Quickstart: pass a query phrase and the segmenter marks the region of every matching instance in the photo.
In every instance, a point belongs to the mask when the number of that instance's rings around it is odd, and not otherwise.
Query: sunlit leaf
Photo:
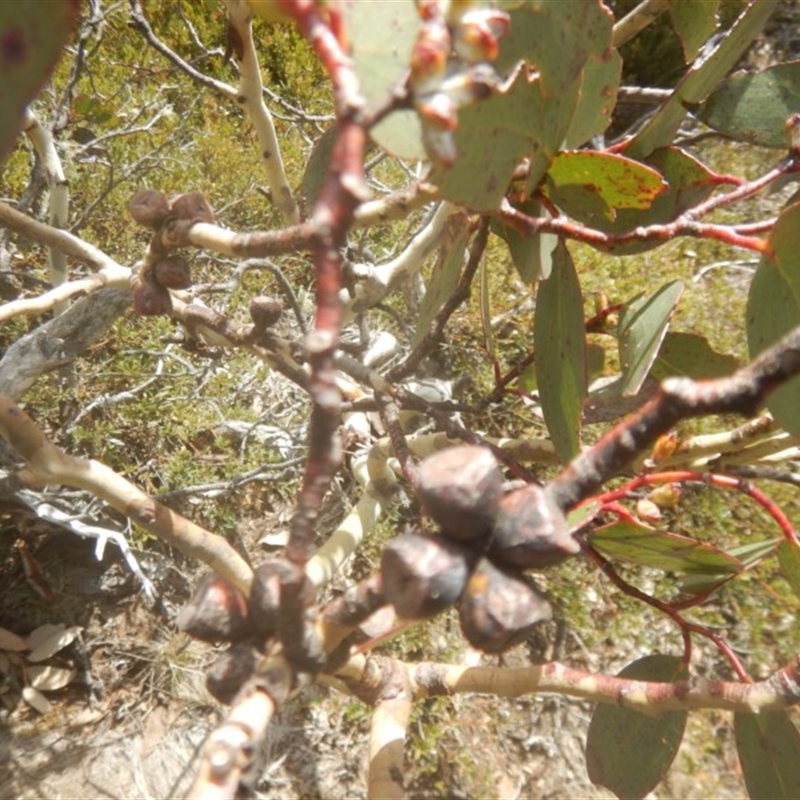
[[[444,197],[477,211],[496,210],[505,194],[514,171],[524,157],[530,157],[527,184],[531,189],[538,184],[561,146],[570,124],[578,100],[581,78],[577,79],[556,97],[545,97],[540,78],[528,79],[527,75],[521,73],[508,90],[462,108],[459,112],[459,124],[455,134],[456,160],[449,169],[439,168],[431,175],[431,181],[439,186]]]
[[[552,202],[571,216],[591,224],[595,223],[600,216],[614,221],[618,209],[628,208],[645,209],[651,206],[655,197],[668,187],[658,172],[644,165],[619,155],[589,151],[561,152],[554,160],[546,175],[545,192]]]
[[[625,148],[625,154],[633,158],[642,158],[672,141],[686,114],[686,105],[701,103],[737,63],[752,42],[760,32],[777,5],[779,0],[763,0],[747,5],[740,16],[708,57],[693,64],[678,84],[671,96],[632,138]]]
[[[36,96],[55,66],[78,18],[81,4],[78,0],[51,0],[51,2],[0,2],[0,72],[2,79],[0,86],[0,164],[5,157],[20,129],[21,118],[25,108]]]
[[[587,733],[586,758],[588,773],[593,783],[606,787],[620,798],[643,798],[661,782],[672,764],[682,742],[688,711],[676,711],[657,717],[651,717],[633,710],[601,703],[595,710]],[[680,657],[652,654],[635,661],[620,672],[620,677],[645,681],[666,682],[686,679],[689,675]]]
[[[549,2],[545,0],[525,0],[518,2],[514,1],[506,3],[502,2],[498,5],[509,12],[511,20],[510,30],[501,42],[500,53],[495,63],[500,73],[509,70],[521,59],[538,68],[541,75],[545,96],[554,98],[571,86],[576,79],[581,78],[584,67],[590,58],[610,57],[613,17],[609,10],[598,0],[583,0],[579,2]]]
[[[637,524],[623,519],[592,530],[590,538],[591,545],[608,557],[634,564],[658,569],[666,572],[689,573],[712,573],[729,575],[739,573],[743,568],[742,563],[731,555],[709,544],[677,534],[657,530],[645,525]]]
[[[42,715],[46,714],[52,708],[50,701],[40,692],[32,686],[25,686],[22,690],[22,696],[25,701],[29,705]]]
[[[663,286],[649,297],[641,296],[628,303],[620,316],[618,337],[619,341],[620,361],[623,373],[621,391],[622,395],[633,395],[637,393],[657,356],[662,342],[666,333],[670,318],[683,292],[683,284],[679,281],[673,281]]]
[[[692,109],[694,114],[712,128],[734,139],[768,147],[787,149],[785,123],[788,117],[800,108],[800,62],[794,61],[773,66],[757,73],[737,73],[731,76],[698,108]]]
[[[735,357],[717,352],[711,346],[706,338],[700,335],[681,332],[667,332],[650,374],[659,381],[670,376],[686,376],[696,380],[722,377],[730,374],[739,367],[739,362]]]
[[[676,32],[680,38],[686,62],[691,63],[699,53],[700,49],[712,35],[716,29],[718,22],[717,12],[719,5],[719,0],[670,0],[669,5],[670,15]]]
[[[563,242],[559,242],[553,254],[553,272],[547,280],[540,283],[537,295],[534,323],[535,366],[540,399],[545,422],[559,458],[565,463],[579,451],[581,410],[587,391],[586,348],[581,288],[572,258]]]
[[[629,232],[641,227],[672,222],[684,212],[706,199],[717,185],[716,176],[695,158],[679,148],[671,146],[657,149],[642,163],[658,172],[667,184],[667,189],[656,196],[648,209],[618,208],[614,221],[601,217],[594,219],[593,226],[607,233],[618,234]],[[661,242],[655,239],[647,241],[633,241],[602,247],[606,251],[621,255],[636,254],[660,246]],[[581,222],[590,222],[580,216],[580,209],[571,209],[570,213]]]
[[[748,296],[746,316],[747,333],[750,356],[754,357],[800,323],[800,204],[795,204],[784,211],[777,220],[769,236],[767,246],[753,277]],[[776,419],[786,430],[795,435],[800,435],[800,405],[797,401],[800,390],[800,378],[795,378],[771,393],[767,400],[767,407]]]
[[[783,541],[778,549],[778,561],[784,576],[789,584],[795,595],[800,599],[800,547],[793,542]]]
[[[421,22],[413,2],[359,2],[355,0],[344,0],[342,5],[348,40],[360,87],[370,108],[374,108],[387,99],[392,89],[402,81],[408,69],[411,54]],[[393,113],[369,131],[372,139],[383,148],[400,157],[411,159],[426,159],[421,137],[421,128],[416,111],[405,110]]]
[[[752,714],[736,713],[734,717],[734,732],[737,751],[746,787],[751,800],[793,800],[800,796],[800,735],[786,713],[774,713]]]
[[[29,644],[27,640],[10,631],[5,628],[0,627],[0,650],[4,650],[10,652],[22,652],[29,649]]]
[[[79,635],[82,630],[79,626],[66,627],[59,625],[51,627],[47,635],[36,636],[31,633],[30,640],[32,649],[27,658],[31,662],[39,662],[51,657],[72,643]]]
[[[771,539],[755,542],[748,543],[726,549],[727,553],[737,559],[746,567],[754,564],[766,557],[774,554],[781,539],[777,537]]]
[[[565,142],[565,147],[570,149],[579,147],[594,137],[604,132],[610,124],[613,111],[616,104],[622,69],[622,57],[614,50],[597,58],[590,58],[585,65],[579,100]]]

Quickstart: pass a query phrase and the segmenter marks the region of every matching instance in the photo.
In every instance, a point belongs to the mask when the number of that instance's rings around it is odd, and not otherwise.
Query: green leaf
[[[573,261],[564,243],[560,241],[553,254],[553,272],[547,280],[540,283],[537,294],[534,324],[535,363],[538,389],[544,418],[558,457],[565,463],[578,453],[580,448],[580,426],[582,405],[587,393],[586,348],[581,287]]]
[[[633,158],[643,158],[659,147],[669,144],[677,132],[686,114],[686,106],[702,102],[727,75],[757,36],[777,5],[779,0],[759,0],[748,5],[710,56],[691,67],[678,84],[670,97],[629,142],[625,149],[625,154]]]
[[[416,346],[427,333],[434,318],[448,298],[452,295],[457,285],[461,269],[464,263],[465,248],[469,237],[468,220],[465,214],[452,215],[448,220],[431,280],[421,303],[417,319],[417,324],[412,339],[412,346]]]
[[[610,58],[614,15],[598,0],[583,0],[579,2],[551,2],[547,0],[525,0],[521,2],[501,2],[499,6],[510,13],[510,29],[501,42],[500,52],[494,66],[501,73],[511,70],[520,60],[526,61],[540,72],[544,96],[554,99],[570,88],[576,80],[581,78],[585,65],[590,58],[600,59]]]
[[[717,185],[715,174],[690,155],[677,147],[664,147],[655,151],[641,163],[658,172],[667,185],[667,189],[656,196],[649,207],[644,209],[618,208],[615,219],[611,220],[601,215],[590,220],[582,216],[580,207],[571,207],[565,210],[578,221],[589,224],[607,233],[618,234],[634,230],[639,227],[672,222],[681,214],[706,199]],[[660,241],[653,240],[644,242],[636,241],[602,248],[609,252],[620,255],[639,253],[663,245]]]
[[[757,73],[739,73],[731,76],[698,108],[692,109],[694,114],[712,128],[734,139],[768,147],[787,149],[785,123],[789,116],[800,108],[800,61],[775,65]]]
[[[545,233],[528,236],[521,234],[511,226],[495,219],[492,223],[492,230],[506,242],[513,262],[522,280],[527,284],[532,285],[541,280],[547,279],[552,272],[552,254],[558,242],[557,234]],[[538,201],[531,200],[514,206],[521,212],[535,218],[541,216],[550,217]]]
[[[618,209],[628,208],[645,209],[651,206],[655,197],[667,188],[667,184],[658,172],[642,164],[615,154],[587,151],[561,152],[554,160],[546,176],[546,193],[553,203],[573,217],[592,224],[600,214],[610,220],[614,220]]]
[[[672,533],[659,531],[648,526],[621,520],[595,529],[590,536],[590,543],[607,556],[640,566],[655,568],[666,572],[729,575],[741,572],[743,566],[741,562],[729,554],[709,544],[687,537]]]
[[[504,197],[515,168],[524,157],[531,158],[528,185],[532,188],[538,184],[561,146],[570,124],[579,97],[580,77],[556,97],[545,98],[540,78],[529,80],[526,75],[520,74],[511,87],[486,99],[463,107],[459,112],[459,124],[455,133],[456,159],[451,168],[435,170],[429,180],[439,186],[445,198],[479,212],[496,210]]]
[[[0,72],[2,79],[0,86],[0,164],[4,159],[20,130],[21,118],[26,106],[35,98],[53,70],[76,23],[80,12],[80,0],[55,0],[46,3],[18,0],[14,2],[0,2]]]
[[[778,537],[757,542],[749,543],[726,549],[727,553],[737,559],[746,567],[753,565],[764,558],[771,555],[775,552],[778,545],[782,540]]]
[[[800,796],[800,735],[786,713],[774,713],[752,714],[736,713],[734,717],[734,732],[737,751],[746,787],[751,800],[793,800]]]
[[[675,711],[656,718],[632,710],[604,704],[596,708],[587,733],[586,756],[588,774],[593,783],[606,787],[620,798],[643,798],[663,780],[677,753],[683,738],[688,711]],[[667,682],[686,679],[689,675],[680,657],[652,653],[630,664],[619,673],[620,677],[644,681]]]
[[[627,304],[620,317],[618,334],[622,377],[621,395],[635,395],[639,390],[656,358],[665,335],[670,318],[683,292],[683,282],[674,281],[663,286],[648,298],[640,296]]]
[[[719,0],[670,0],[669,7],[674,29],[680,38],[686,62],[690,63],[695,59],[703,45],[712,35],[717,28]]]
[[[413,2],[358,2],[354,0],[344,0],[343,7],[345,28],[361,90],[370,109],[374,109],[388,97],[393,87],[403,81],[421,22]],[[379,146],[398,157],[416,160],[426,159],[426,155],[421,136],[421,127],[417,113],[411,110],[403,110],[391,114],[370,130],[370,136]]]
[[[680,332],[667,332],[657,358],[651,369],[651,376],[659,381],[670,376],[686,376],[696,380],[723,377],[729,375],[739,367],[739,362],[735,357],[717,352],[711,346],[706,338],[700,335]]]
[[[315,143],[309,156],[299,190],[299,196],[302,200],[306,212],[310,212],[313,208],[317,201],[326,177],[330,160],[337,137],[338,129],[335,125],[324,132]]]
[[[579,147],[607,129],[611,121],[611,116],[616,105],[622,70],[622,58],[615,49],[608,54],[597,58],[590,58],[585,65],[579,100],[565,142],[565,147],[571,149]]]
[[[778,561],[783,574],[795,595],[800,599],[800,547],[793,542],[785,540],[781,544],[778,549]]]
[[[800,202],[786,209],[777,220],[769,236],[766,249],[754,274],[749,291],[746,314],[749,351],[752,358],[800,323]],[[800,435],[800,404],[796,401],[800,390],[800,378],[795,378],[771,393],[767,401],[767,407],[779,423],[793,435]]]

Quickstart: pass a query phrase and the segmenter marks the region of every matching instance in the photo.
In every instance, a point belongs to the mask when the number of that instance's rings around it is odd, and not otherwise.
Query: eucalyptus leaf
[[[672,376],[685,376],[697,380],[724,377],[738,369],[740,365],[735,357],[715,351],[705,337],[695,334],[680,332],[668,332],[665,336],[657,358],[652,367],[651,374],[657,381]]]
[[[663,286],[652,295],[646,298],[641,296],[628,303],[620,316],[618,335],[621,367],[623,373],[621,391],[622,395],[634,395],[638,392],[657,356],[666,333],[670,318],[683,292],[683,284],[679,281],[673,281]]]
[[[683,738],[688,711],[674,711],[655,718],[630,709],[601,703],[595,710],[587,733],[586,754],[588,774],[593,783],[606,787],[620,798],[643,798],[662,781],[674,760]],[[619,673],[620,677],[644,681],[667,682],[687,679],[687,668],[679,657],[653,653],[630,664]]]
[[[786,209],[778,218],[767,240],[767,245],[754,274],[747,299],[746,324],[750,356],[754,357],[800,323],[800,202]],[[767,400],[767,408],[784,428],[794,435],[800,435],[800,404],[798,398],[800,391],[800,378],[794,378],[770,394]]]
[[[734,139],[762,146],[787,149],[785,121],[800,108],[800,60],[776,65],[757,73],[737,73],[731,76],[698,108],[692,112],[710,127]]]
[[[51,2],[0,2],[0,71],[2,78],[0,85],[0,162],[1,164],[19,132],[23,113],[26,107],[36,96],[53,70],[78,19],[81,6],[77,0],[51,0]]]
[[[796,597],[800,598],[800,546],[791,541],[783,541],[778,549],[778,561],[782,572],[790,586]]]
[[[649,208],[658,194],[667,189],[667,184],[657,171],[645,165],[616,154],[587,151],[574,151],[558,153],[546,175],[545,192],[552,202],[571,216],[594,225],[601,215],[612,222],[616,217],[617,211],[624,208],[643,209]]]
[[[686,114],[687,105],[698,104],[704,100],[727,75],[761,31],[767,20],[778,5],[778,0],[760,0],[748,4],[720,42],[706,58],[696,61],[678,84],[670,97],[632,138],[625,148],[625,154],[633,158],[644,158],[658,148],[671,143]]]
[[[736,574],[742,571],[743,565],[738,559],[714,546],[682,535],[657,530],[646,525],[620,520],[592,530],[590,544],[606,556],[640,566],[658,569],[666,572],[726,575]]]
[[[557,454],[564,463],[570,460],[580,450],[580,427],[582,406],[587,393],[586,345],[583,312],[583,302],[579,279],[572,259],[564,243],[559,242],[553,254],[553,271],[549,278],[539,284],[534,321],[535,367],[540,400],[545,421]]]
[[[786,713],[770,713],[754,714],[736,713],[734,717],[734,732],[737,751],[746,787],[751,800],[794,800],[800,796],[800,734]]]
[[[681,41],[685,59],[687,63],[691,63],[697,56],[701,48],[714,32],[718,24],[718,16],[719,0],[669,0],[669,10],[673,25]]]

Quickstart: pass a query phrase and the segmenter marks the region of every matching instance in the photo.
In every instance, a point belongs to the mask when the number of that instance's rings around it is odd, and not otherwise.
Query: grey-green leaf
[[[773,66],[757,73],[738,73],[731,76],[698,108],[692,112],[712,128],[732,138],[758,145],[783,149],[787,147],[785,124],[788,117],[800,108],[800,61],[794,61]]]
[[[604,704],[598,706],[593,715],[587,735],[586,754],[588,774],[593,783],[606,787],[618,797],[628,799],[643,798],[662,781],[673,761],[682,741],[688,712],[676,711],[657,717],[650,717],[633,710]],[[680,657],[652,654],[635,661],[622,670],[620,677],[644,681],[667,682],[684,679],[689,675]]]
[[[648,298],[640,296],[629,302],[620,317],[618,334],[621,366],[623,371],[621,391],[622,395],[634,395],[638,392],[657,356],[668,327],[669,320],[683,292],[683,282],[673,281],[663,286]]]
[[[800,735],[786,713],[774,713],[752,714],[736,713],[734,717],[734,732],[737,751],[746,787],[751,800],[794,800],[800,796]]]
[[[755,356],[800,323],[800,202],[785,210],[777,220],[767,242],[767,247],[754,274],[749,291],[746,315],[747,332],[750,357]],[[797,399],[800,394],[800,378],[795,378],[770,394],[767,401],[767,407],[776,419],[786,430],[795,435],[800,435],[800,405]]]
[[[582,406],[587,394],[586,342],[581,287],[573,261],[564,243],[560,241],[553,252],[553,271],[548,279],[540,283],[537,295],[534,328],[535,361],[537,382],[544,418],[558,456],[565,463],[578,453],[580,448],[580,426]]]

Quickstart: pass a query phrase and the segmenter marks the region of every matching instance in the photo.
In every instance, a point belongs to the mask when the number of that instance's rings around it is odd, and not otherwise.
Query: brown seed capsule
[[[133,298],[133,306],[136,313],[142,316],[153,316],[170,313],[172,309],[172,303],[169,291],[165,288],[149,281],[141,281],[134,287]]]
[[[169,213],[169,205],[166,197],[162,191],[147,189],[141,189],[134,194],[128,205],[128,210],[134,220],[139,224],[152,229],[156,229],[161,226]]]
[[[571,536],[565,516],[544,488],[534,483],[508,493],[501,499],[487,556],[498,565],[526,569],[538,569],[554,565],[579,552],[580,547],[577,541]]]
[[[279,613],[281,576],[286,573],[286,565],[284,561],[276,559],[262,563],[254,571],[254,575],[250,593],[249,604],[252,623],[256,631],[261,635],[265,637],[273,636],[277,631]]]
[[[215,575],[206,575],[198,584],[188,604],[181,610],[176,619],[177,628],[198,639],[209,642],[228,641],[232,642],[241,640],[253,634],[247,600],[241,591],[225,580]]]
[[[203,222],[214,223],[214,213],[212,208],[204,196],[199,192],[189,192],[177,196],[170,203],[170,210],[173,217],[182,220],[189,220],[195,222]]]
[[[549,602],[530,579],[525,576],[499,569],[486,559],[481,559],[469,580],[459,605],[459,617],[463,633],[472,646],[489,653],[500,653],[521,642],[536,624],[550,619],[552,614]]]
[[[393,539],[384,549],[381,564],[384,598],[393,605],[398,616],[408,619],[424,619],[434,616],[455,603],[466,585],[473,558],[472,554],[455,543],[439,537],[430,537],[411,532]]]
[[[503,478],[493,454],[487,448],[465,445],[447,449],[427,458],[420,464],[418,492],[424,510],[441,526],[443,535],[458,541],[477,541],[487,537],[492,526],[503,491]]]
[[[282,303],[277,298],[266,296],[260,296],[252,299],[249,308],[250,315],[257,330],[265,330],[271,327],[277,323],[282,313],[283,309]]]
[[[184,289],[191,285],[191,269],[188,261],[184,258],[180,256],[170,256],[156,263],[152,271],[153,279],[160,285],[169,289]]]
[[[242,642],[233,645],[221,654],[212,664],[206,674],[206,686],[210,694],[222,704],[231,704],[244,683],[254,672],[259,655],[257,651],[249,644]]]

